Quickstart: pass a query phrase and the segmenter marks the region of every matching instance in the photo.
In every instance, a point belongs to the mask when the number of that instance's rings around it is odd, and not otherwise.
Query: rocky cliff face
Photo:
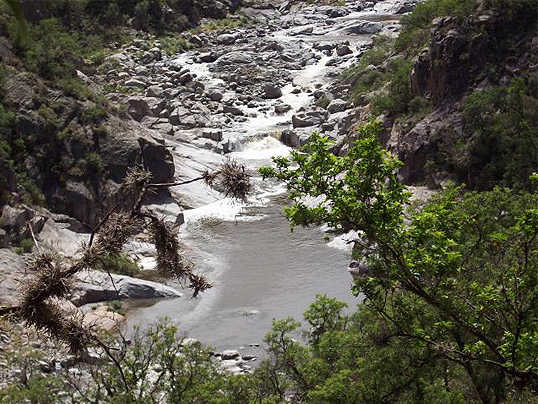
[[[122,198],[120,185],[129,168],[139,164],[147,167],[156,182],[172,182],[174,177],[174,164],[161,136],[143,127],[129,117],[121,115],[110,106],[98,104],[90,100],[81,101],[48,88],[34,76],[26,73],[15,73],[7,78],[2,89],[4,106],[10,110],[15,111],[11,136],[15,143],[20,142],[20,159],[18,166],[23,168],[26,176],[34,183],[45,198],[45,203],[58,213],[65,213],[90,226],[96,225],[102,213]],[[12,203],[17,204],[20,200],[19,189],[22,177],[17,175],[8,167],[3,167],[7,188],[11,193]]]
[[[463,118],[462,107],[467,95],[474,90],[508,85],[513,78],[521,76],[532,77],[538,70],[538,33],[536,23],[536,16],[531,13],[503,13],[486,7],[486,2],[482,2],[476,13],[468,18],[463,25],[460,20],[452,17],[438,18],[433,23],[429,45],[419,53],[413,62],[413,70],[410,78],[413,95],[430,99],[435,110],[422,119],[409,130],[402,130],[397,124],[389,128],[390,136],[388,147],[396,152],[405,165],[401,172],[403,180],[409,183],[428,181],[433,184],[444,178],[454,176],[451,172],[438,173],[439,178],[427,178],[426,166],[448,143],[452,145],[473,143],[464,129],[466,124]],[[459,159],[468,159],[468,148],[459,152]]]

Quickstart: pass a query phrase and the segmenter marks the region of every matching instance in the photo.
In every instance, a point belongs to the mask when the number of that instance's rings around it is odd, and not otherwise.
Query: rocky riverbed
[[[206,170],[215,168],[226,158],[234,158],[246,165],[254,174],[254,193],[246,203],[233,202],[212,189],[196,183],[173,189],[171,195],[155,198],[150,207],[176,224],[186,223],[182,228],[189,254],[199,267],[215,281],[216,287],[198,299],[144,300],[142,304],[127,303],[127,325],[148,323],[166,315],[195,337],[224,351],[214,356],[223,360],[223,367],[234,372],[248,371],[252,360],[261,353],[262,338],[269,328],[271,318],[289,315],[299,317],[317,293],[326,293],[354,304],[349,288],[351,279],[346,269],[350,257],[346,250],[330,247],[346,243],[324,243],[324,229],[299,230],[292,234],[280,212],[285,199],[278,184],[262,182],[254,172],[259,166],[270,163],[270,158],[305,144],[313,131],[319,131],[338,142],[345,137],[360,113],[347,102],[349,88],[335,80],[342,71],[355,63],[369,46],[373,34],[395,35],[400,15],[411,10],[416,1],[381,1],[349,1],[340,6],[296,5],[288,2],[262,8],[245,7],[240,12],[248,22],[232,29],[183,34],[192,49],[176,54],[167,54],[162,40],[150,36],[138,38],[108,57],[107,64],[110,68],[91,77],[81,76],[93,88],[101,92],[114,104],[122,106],[154,142],[166,147],[172,156],[178,181],[194,179]],[[168,286],[116,276],[116,288],[101,274],[85,274],[72,301],[78,305],[112,299],[118,289],[122,298],[176,298],[181,296],[180,286],[172,283]],[[50,244],[68,255],[75,253],[78,245],[88,237],[76,220],[25,208],[3,213],[2,221],[11,220],[15,226],[31,221],[40,241]],[[128,252],[137,256],[145,270],[154,268],[154,247],[142,239],[128,246]],[[13,254],[1,257],[9,267],[23,268],[22,261]],[[8,288],[17,289],[11,274],[3,274]]]
[[[152,206],[169,217],[186,222],[183,232],[192,257],[200,268],[215,281],[216,287],[197,300],[165,301],[130,305],[128,324],[148,323],[161,316],[167,316],[180,324],[181,329],[219,349],[238,348],[238,353],[226,367],[240,372],[240,354],[250,358],[260,354],[263,336],[269,328],[271,318],[289,315],[299,317],[317,293],[327,293],[354,304],[349,288],[351,279],[346,271],[349,252],[324,245],[322,230],[302,231],[290,234],[287,224],[279,213],[285,201],[277,184],[263,183],[254,173],[260,165],[271,163],[269,157],[288,153],[290,147],[298,147],[306,143],[314,130],[319,131],[337,141],[347,135],[359,113],[346,101],[349,89],[335,80],[345,68],[354,64],[369,47],[373,34],[395,35],[401,14],[410,10],[413,2],[380,1],[375,2],[349,2],[344,6],[296,6],[286,4],[278,8],[243,9],[242,13],[249,18],[249,23],[238,28],[184,36],[195,48],[179,54],[165,55],[160,41],[149,38],[137,41],[111,57],[118,67],[93,80],[122,88],[135,88],[137,95],[107,94],[110,99],[123,104],[132,116],[149,129],[158,131],[173,155],[178,180],[189,180],[216,166],[225,158],[231,157],[245,164],[254,174],[254,194],[246,204],[224,200],[215,190],[196,184],[172,190],[173,198],[180,208],[171,203]],[[144,262],[151,269],[151,248],[140,246]],[[331,245],[346,245],[336,241]]]

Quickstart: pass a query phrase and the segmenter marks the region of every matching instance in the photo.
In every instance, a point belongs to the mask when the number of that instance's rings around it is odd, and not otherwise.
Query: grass
[[[188,31],[193,34],[199,34],[203,32],[208,32],[221,31],[227,29],[234,29],[246,26],[246,25],[250,24],[250,20],[247,17],[243,16],[239,18],[227,18],[218,20],[214,20],[208,23],[199,26]]]

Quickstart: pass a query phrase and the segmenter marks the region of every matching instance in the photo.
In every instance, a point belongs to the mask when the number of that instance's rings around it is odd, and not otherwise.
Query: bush
[[[401,21],[402,25],[402,29],[395,44],[396,50],[412,55],[425,46],[429,39],[430,35],[429,30],[432,22],[436,17],[448,16],[463,19],[471,15],[475,8],[475,0],[427,0],[416,5],[412,12],[402,17]]]
[[[103,261],[100,270],[107,271],[112,273],[134,277],[140,272],[140,267],[127,253],[123,253],[118,255],[110,255],[106,257]]]
[[[5,388],[0,390],[0,394],[3,404],[19,404],[23,403],[40,404],[55,404],[65,402],[58,393],[64,389],[64,382],[60,378],[52,377],[33,377],[28,380],[26,384],[12,384]]]
[[[506,88],[498,87],[487,90],[476,90],[468,96],[464,106],[465,131],[471,138],[470,160],[466,171],[459,175],[466,179],[472,189],[487,190],[499,185],[528,189],[531,185],[529,181],[529,176],[538,169],[538,92],[527,82],[521,78],[512,80],[511,86]]]
[[[33,240],[29,238],[25,238],[20,241],[19,246],[15,249],[16,253],[20,255],[28,253],[31,253],[34,245]]]

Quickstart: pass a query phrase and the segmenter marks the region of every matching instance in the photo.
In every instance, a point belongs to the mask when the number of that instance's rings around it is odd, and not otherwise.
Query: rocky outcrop
[[[35,78],[23,73],[10,76],[4,85],[4,104],[15,112],[14,138],[24,138],[27,153],[25,160],[17,163],[26,170],[28,177],[33,179],[48,203],[56,212],[65,213],[91,226],[97,223],[100,212],[107,209],[122,197],[119,186],[129,167],[143,163],[152,173],[154,180],[160,182],[171,182],[174,176],[173,162],[161,136],[129,119],[119,117],[110,106],[105,107],[89,101],[83,102],[49,89],[42,83],[35,83]],[[131,108],[138,119],[147,114],[153,114],[151,99],[138,97],[131,100]],[[5,167],[7,186],[13,192],[17,191],[16,180]]]
[[[170,287],[155,282],[147,281],[122,275],[111,274],[110,276],[103,272],[90,270],[76,275],[77,284],[75,284],[74,291],[71,301],[78,306],[91,303],[122,299],[142,299],[165,298],[177,298],[182,296],[180,292]]]
[[[400,178],[405,183],[409,184],[422,182],[426,180],[426,167],[429,159],[438,152],[438,143],[443,136],[450,136],[453,138],[461,138],[463,134],[463,123],[461,113],[456,107],[440,108],[427,116],[419,122],[409,132],[401,132],[395,124],[386,147],[396,153],[400,160],[406,163],[399,171]]]
[[[462,106],[467,95],[474,90],[508,85],[514,77],[532,74],[538,70],[538,45],[538,37],[536,29],[536,13],[525,13],[522,7],[508,5],[496,10],[485,2],[479,2],[476,13],[463,20],[453,17],[436,18],[433,22],[428,47],[420,51],[413,61],[413,68],[410,79],[412,94],[431,100],[435,110],[419,121],[410,129],[404,131],[396,124],[387,130],[391,135],[387,146],[396,153],[405,164],[399,173],[406,183],[428,182],[437,187],[442,180],[457,178],[468,183],[474,174],[467,169],[448,168],[448,172],[437,172],[432,175],[440,178],[428,178],[425,167],[428,162],[440,161],[448,157],[453,165],[465,167],[473,140],[465,131],[465,123],[462,117]],[[438,156],[447,152],[450,156]],[[510,13],[503,12],[510,8]]]
[[[472,87],[476,87],[480,81],[487,78],[483,73],[486,66],[499,66],[502,72],[505,68],[505,62],[511,58],[519,59],[518,66],[519,72],[532,68],[532,57],[525,56],[525,46],[519,47],[523,43],[528,43],[536,33],[536,25],[533,21],[533,16],[523,15],[514,15],[509,18],[499,13],[495,14],[488,10],[486,14],[479,13],[470,17],[469,21],[464,24],[458,19],[451,17],[437,18],[433,23],[430,43],[427,49],[422,50],[414,62],[414,66],[411,78],[412,88],[415,94],[430,97],[438,107],[449,100],[459,99]]]

